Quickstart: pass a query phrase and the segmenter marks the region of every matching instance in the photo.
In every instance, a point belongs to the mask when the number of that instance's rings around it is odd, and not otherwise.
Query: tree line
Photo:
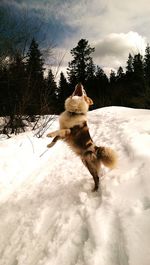
[[[121,106],[137,108],[150,108],[150,46],[147,44],[145,51],[145,55],[143,56],[139,53],[132,55],[130,53],[127,59],[126,66],[124,70],[121,65],[116,72],[111,69],[110,77],[107,76],[104,71],[99,65],[95,65],[91,55],[95,49],[90,47],[87,40],[81,39],[76,47],[71,50],[71,52],[73,59],[68,66],[68,79],[69,83],[74,87],[75,84],[80,81],[84,84],[87,92],[94,102],[93,109],[108,106]]]
[[[51,114],[58,114],[64,110],[64,101],[72,92],[75,86],[78,82],[82,82],[88,94],[94,101],[93,109],[112,105],[139,108],[150,108],[150,46],[147,45],[144,57],[139,53],[133,56],[129,54],[126,64],[125,70],[120,66],[117,72],[111,71],[109,79],[108,77],[100,66],[94,64],[92,57],[95,48],[90,46],[87,40],[81,38],[76,47],[71,50],[72,60],[68,63],[67,74],[67,79],[62,71],[57,85],[56,83],[54,75],[51,69],[48,70],[48,74],[45,78],[44,71],[44,60],[38,44],[36,40],[32,39],[29,49],[26,54],[26,56],[22,56],[19,52],[14,54],[14,56],[5,56],[5,58],[0,57],[0,116],[10,116],[12,120],[18,115],[30,115],[28,116]]]

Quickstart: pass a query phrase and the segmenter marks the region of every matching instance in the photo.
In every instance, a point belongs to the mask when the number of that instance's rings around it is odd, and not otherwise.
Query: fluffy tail
[[[111,169],[115,167],[117,163],[117,156],[116,154],[111,148],[107,147],[97,147],[97,151],[96,149],[97,154],[97,158],[100,159],[103,164],[107,167],[111,168]]]

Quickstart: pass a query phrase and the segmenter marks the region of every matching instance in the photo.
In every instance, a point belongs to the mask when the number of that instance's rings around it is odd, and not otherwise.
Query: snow
[[[119,160],[117,168],[111,171],[105,168],[102,169],[103,176],[101,181],[102,189],[102,199],[99,192],[92,193],[93,180],[87,170],[81,162],[63,142],[59,142],[45,153],[46,147],[50,140],[45,134],[42,138],[36,138],[32,131],[15,136],[10,139],[1,139],[0,144],[0,211],[1,215],[0,222],[0,265],[127,265],[150,265],[150,175],[149,171],[150,155],[150,111],[118,107],[109,107],[89,112],[89,125],[91,134],[96,144],[109,146],[117,151]],[[48,131],[57,130],[58,120],[56,120]]]

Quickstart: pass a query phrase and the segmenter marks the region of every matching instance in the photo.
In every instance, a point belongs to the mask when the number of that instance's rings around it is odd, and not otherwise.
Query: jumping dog
[[[87,113],[90,105],[94,104],[93,103],[92,99],[88,97],[81,83],[77,84],[73,93],[70,97],[66,99],[65,104],[65,111],[60,115],[59,120],[60,129],[56,131],[50,133],[46,136],[54,138],[51,143],[46,146],[49,148],[51,147],[60,139],[66,142],[69,146],[81,159],[83,163],[87,168],[93,177],[94,182],[94,186],[93,191],[97,191],[99,186],[99,178],[98,174],[102,163],[107,167],[111,168],[111,169],[115,167],[117,159],[116,153],[112,149],[108,147],[101,146],[99,147],[95,145],[90,135],[89,130],[87,123]]]

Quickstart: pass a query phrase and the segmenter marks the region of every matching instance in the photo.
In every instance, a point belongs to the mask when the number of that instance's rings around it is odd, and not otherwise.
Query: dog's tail
[[[117,153],[116,155],[115,151],[108,147],[96,147],[96,151],[97,157],[104,165],[105,166],[111,168],[111,169],[115,167],[117,163]]]

